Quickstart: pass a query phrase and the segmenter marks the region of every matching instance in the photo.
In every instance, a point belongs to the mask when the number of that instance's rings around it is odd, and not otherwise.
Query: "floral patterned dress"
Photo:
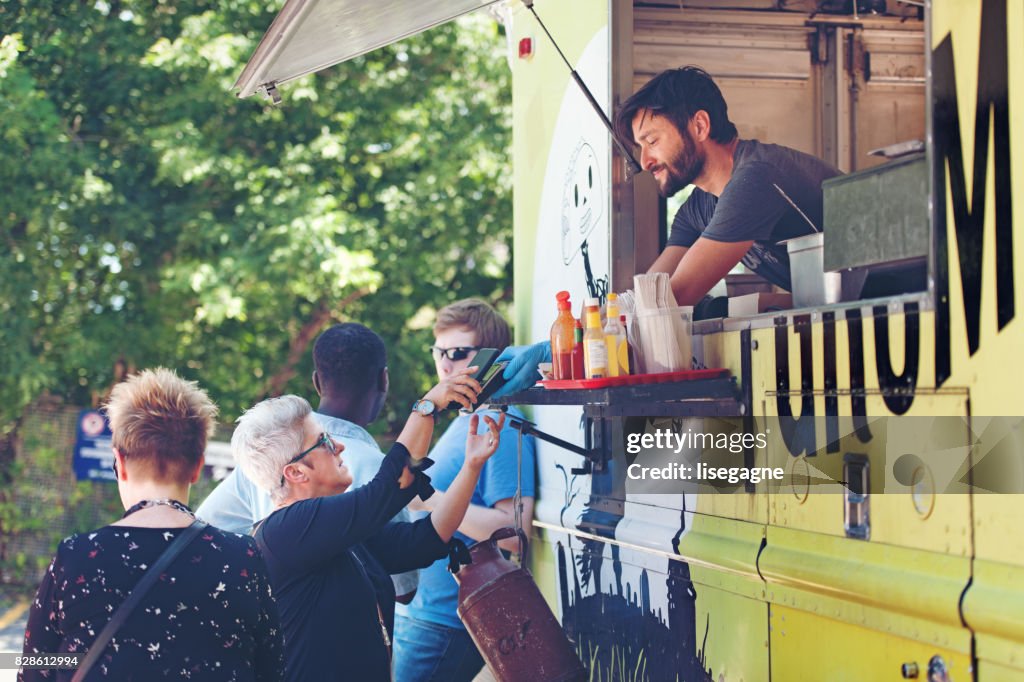
[[[278,612],[271,595],[264,559],[252,539],[211,527],[206,528],[174,561],[114,636],[86,679],[91,680],[139,681],[170,678],[186,680],[247,681],[280,680],[283,667],[283,651]],[[108,526],[90,533],[71,536],[62,542],[40,586],[27,623],[23,653],[85,652],[152,563],[184,529]],[[24,670],[18,680],[71,680],[74,670]]]

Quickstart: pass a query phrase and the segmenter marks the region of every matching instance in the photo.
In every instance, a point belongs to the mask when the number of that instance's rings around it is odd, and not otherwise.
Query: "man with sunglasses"
[[[481,346],[461,346],[451,347],[431,346],[431,351],[435,361],[447,360],[454,364],[472,357],[477,351],[481,350]]]
[[[447,567],[447,561],[441,560],[420,571],[420,587],[409,606],[398,606],[395,629],[395,679],[401,682],[458,682],[471,680],[483,668],[483,660],[457,614],[458,586]],[[439,310],[434,330],[435,341],[431,349],[438,378],[443,381],[473,365],[476,354],[482,348],[504,349],[512,341],[509,325],[493,307],[480,299],[465,299]],[[467,544],[488,539],[495,530],[514,525],[514,499],[519,479],[518,432],[507,424],[503,429],[498,450],[484,466],[467,511],[456,536]],[[495,413],[479,409],[474,415],[462,414],[455,419],[428,455],[435,462],[430,472],[435,495],[423,503],[414,501],[410,508],[419,513],[435,510],[445,499],[465,459],[465,444],[478,415]],[[522,449],[522,525],[528,533],[531,526],[535,492],[535,443],[533,437],[525,437]],[[502,541],[504,550],[519,551],[518,540]],[[510,413],[521,418],[521,414],[513,408]]]
[[[352,487],[364,485],[372,480],[384,458],[384,453],[365,427],[377,418],[386,400],[389,384],[386,349],[380,336],[362,324],[346,323],[333,326],[321,334],[314,345],[313,358],[314,362],[313,385],[321,400],[313,416],[322,429],[337,442],[344,443],[346,466],[353,480]],[[248,533],[254,524],[268,516],[273,508],[269,493],[261,490],[237,468],[210,494],[197,511],[199,517],[220,528],[242,534]],[[416,592],[418,581],[418,570],[392,576],[398,602],[408,603]],[[409,513],[403,509],[393,520],[410,521]]]

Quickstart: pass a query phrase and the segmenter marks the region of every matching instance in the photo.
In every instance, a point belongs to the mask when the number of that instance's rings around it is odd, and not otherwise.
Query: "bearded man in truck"
[[[695,305],[739,262],[787,292],[792,288],[787,250],[782,241],[821,230],[823,213],[822,182],[841,173],[821,159],[787,147],[739,138],[736,126],[729,120],[726,102],[712,78],[699,67],[690,66],[664,71],[643,86],[621,106],[614,123],[619,138],[634,141],[639,151],[641,168],[652,173],[663,198],[672,196],[692,184],[694,189],[675,215],[667,245],[648,271],[668,273],[678,305]]]

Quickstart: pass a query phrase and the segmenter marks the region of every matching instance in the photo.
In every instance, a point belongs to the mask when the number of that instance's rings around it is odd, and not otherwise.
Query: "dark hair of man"
[[[687,66],[663,71],[645,84],[622,104],[615,118],[615,129],[621,140],[633,141],[632,123],[637,113],[643,111],[649,114],[664,116],[683,134],[688,124],[696,112],[702,110],[707,112],[711,123],[710,139],[722,144],[730,142],[738,136],[736,127],[728,118],[727,105],[718,87],[707,72],[697,66]]]
[[[364,394],[376,387],[381,369],[386,366],[386,351],[383,341],[375,332],[358,323],[345,323],[334,326],[322,333],[315,343],[313,353],[314,366],[320,380],[322,389],[334,393],[345,393],[349,395]]]

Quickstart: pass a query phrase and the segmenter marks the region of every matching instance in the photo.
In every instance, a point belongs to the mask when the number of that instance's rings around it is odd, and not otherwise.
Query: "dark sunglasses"
[[[480,350],[482,346],[473,346],[445,348],[435,346],[431,346],[430,349],[436,359],[447,358],[453,362],[461,361],[467,358],[470,354]]]
[[[338,451],[336,444],[326,432],[323,432],[314,444],[309,448],[299,453],[289,460],[285,466],[298,462],[307,455],[319,447],[324,446],[332,456],[336,455]],[[280,486],[284,486],[285,481],[282,467],[282,473]]]

